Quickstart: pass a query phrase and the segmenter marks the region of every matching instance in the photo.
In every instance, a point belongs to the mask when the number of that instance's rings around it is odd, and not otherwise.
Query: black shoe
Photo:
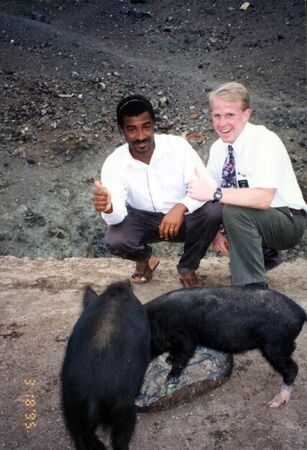
[[[273,269],[279,266],[283,261],[281,252],[275,249],[263,248],[263,250],[264,262],[266,271],[272,270]]]

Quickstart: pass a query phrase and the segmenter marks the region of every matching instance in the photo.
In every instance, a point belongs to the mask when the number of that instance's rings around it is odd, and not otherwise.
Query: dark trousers
[[[159,226],[164,216],[163,213],[148,212],[135,209],[128,207],[128,213],[123,222],[108,227],[105,238],[107,249],[114,255],[127,259],[138,261],[144,260],[151,255],[152,249],[148,244],[158,242],[164,240],[159,237]],[[222,210],[221,205],[217,203],[207,202],[203,206],[192,213],[185,215],[184,221],[177,236],[169,242],[184,242],[184,251],[177,267],[179,272],[189,272],[197,269],[209,246],[216,234],[222,221]]]
[[[269,208],[265,210],[233,206],[228,205],[223,207],[223,221],[229,243],[230,265],[232,281],[232,285],[245,285],[251,283],[257,283],[265,281],[265,270],[263,252],[263,247],[279,250],[292,248],[300,242],[306,228],[306,217],[294,215],[292,215],[288,207],[280,208]]]

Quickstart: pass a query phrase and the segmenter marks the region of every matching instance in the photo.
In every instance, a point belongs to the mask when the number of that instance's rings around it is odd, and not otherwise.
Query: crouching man
[[[215,184],[208,174],[199,156],[183,137],[154,133],[155,115],[152,105],[148,99],[140,95],[132,95],[121,100],[117,107],[117,122],[126,142],[107,157],[101,171],[101,183],[95,182],[96,189],[93,195],[94,206],[102,215],[108,226],[105,238],[107,247],[113,255],[136,261],[136,267],[132,277],[135,283],[142,283],[150,281],[154,270],[160,261],[152,255],[152,250],[148,244],[163,240],[179,242],[184,242],[184,251],[177,267],[180,281],[184,287],[200,286],[201,282],[195,273],[221,223],[221,206],[211,201],[204,203],[190,198],[187,194],[187,183],[194,177],[195,168],[199,167],[208,184]]]
[[[300,242],[306,228],[306,215],[307,207],[296,179],[287,150],[277,135],[263,126],[251,124],[249,120],[251,114],[249,93],[243,85],[235,82],[231,82],[222,85],[210,93],[210,102],[214,127],[219,138],[211,147],[207,168],[210,174],[216,181],[219,187],[215,190],[201,174],[198,179],[191,182],[188,189],[191,198],[203,201],[215,201],[223,204],[223,222],[227,235],[217,233],[213,243],[214,249],[225,252],[229,249],[232,285],[251,285],[262,288],[266,287],[265,273],[267,250],[278,256],[277,251],[292,248]]]

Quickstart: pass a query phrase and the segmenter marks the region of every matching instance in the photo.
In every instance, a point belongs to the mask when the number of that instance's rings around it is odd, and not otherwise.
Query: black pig
[[[281,391],[268,403],[272,408],[288,402],[293,384],[298,372],[297,364],[292,360],[291,355],[295,348],[295,340],[301,330],[306,317],[305,311],[291,299],[276,291],[269,289],[265,290],[245,287],[231,287],[214,286],[182,289],[167,293],[149,302],[145,306],[151,325],[152,340],[151,345],[151,357],[153,358],[165,352],[169,352],[168,361],[173,365],[168,375],[168,380],[175,379],[179,377],[198,345],[210,347],[216,350],[228,353],[238,353],[258,348],[274,369],[280,373],[283,378],[283,385]]]
[[[150,327],[144,307],[133,293],[130,282],[113,283],[99,297],[91,288],[86,288],[83,301],[84,309],[74,328],[69,340],[62,370],[62,405],[66,425],[74,441],[77,450],[101,450],[106,449],[105,445],[98,439],[95,433],[96,428],[101,425],[111,433],[112,445],[114,450],[128,450],[136,419],[135,399],[139,392],[150,357]]]

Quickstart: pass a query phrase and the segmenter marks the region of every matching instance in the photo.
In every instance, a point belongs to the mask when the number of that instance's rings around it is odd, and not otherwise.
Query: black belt
[[[296,215],[306,217],[306,211],[303,209],[298,210],[296,209],[289,208],[290,212],[294,215]]]

